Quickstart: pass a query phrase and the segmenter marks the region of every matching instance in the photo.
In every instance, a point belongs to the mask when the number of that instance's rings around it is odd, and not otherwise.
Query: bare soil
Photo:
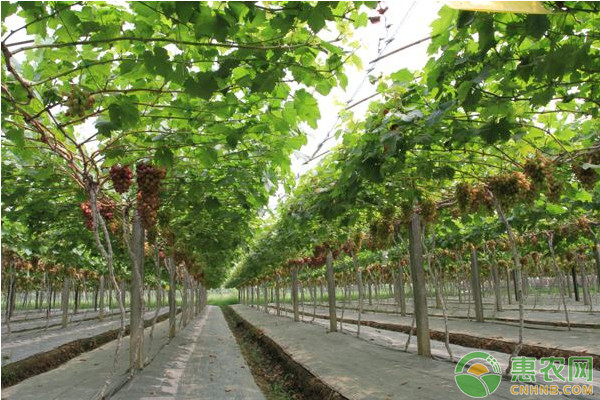
[[[348,399],[324,383],[291,358],[278,344],[267,337],[260,331],[239,317],[231,307],[223,307],[224,315],[238,343],[256,381],[268,400],[276,400],[290,399],[297,400],[322,399],[342,400]]]

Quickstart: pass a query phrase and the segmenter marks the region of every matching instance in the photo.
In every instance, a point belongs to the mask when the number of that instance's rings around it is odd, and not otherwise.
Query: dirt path
[[[327,333],[323,327],[307,323],[295,323],[290,318],[273,316],[241,305],[231,306],[237,314],[271,341],[295,361],[346,399],[462,399],[467,398],[457,387],[454,381],[454,364],[447,362],[428,359],[400,351],[373,344],[350,335],[335,333]],[[504,381],[490,398],[499,399],[514,399],[513,395],[509,392],[510,382]],[[559,395],[552,398],[564,398]]]
[[[201,318],[197,319],[162,351],[149,366],[123,387],[113,398],[118,399],[142,399],[152,397],[175,399],[264,399],[263,394],[255,383],[249,368],[233,335],[227,324],[220,308],[208,305]]]
[[[83,321],[75,324],[70,324],[66,329],[51,329],[47,331],[32,331],[16,336],[6,337],[2,336],[2,366],[13,363],[39,353],[43,353],[59,347],[67,343],[81,339],[90,338],[115,329],[118,329],[120,324],[120,317],[116,314],[101,321],[95,319]],[[147,321],[153,318],[155,310],[151,310],[146,312],[144,317]],[[165,307],[160,310],[160,315],[165,314],[169,309]],[[128,316],[126,316],[125,325],[129,324]]]
[[[594,357],[594,365],[596,369],[600,369],[600,330],[589,328],[574,328],[570,331],[563,327],[541,326],[543,325],[526,325],[524,333],[524,347],[520,354],[534,357],[553,356],[590,355]],[[448,323],[451,343],[507,353],[511,352],[517,342],[518,334],[518,325],[510,323],[489,321],[484,323],[451,318]],[[361,323],[366,326],[393,331],[409,332],[412,321],[412,316],[402,317],[396,314],[368,312],[362,314]],[[437,340],[444,340],[444,326],[442,318],[429,316],[430,335]],[[356,324],[358,315],[355,310],[344,310],[344,324]],[[328,309],[324,307],[317,307],[317,318],[328,319]],[[303,320],[312,320],[312,308],[305,308]],[[338,308],[338,321],[342,311]],[[287,315],[292,311],[286,308]]]

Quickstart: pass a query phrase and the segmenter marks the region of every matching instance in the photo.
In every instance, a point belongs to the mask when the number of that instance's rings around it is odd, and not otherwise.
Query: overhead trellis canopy
[[[441,7],[438,20],[433,22],[428,52],[430,57],[424,68],[417,72],[401,69],[379,80],[377,90],[382,100],[372,102],[365,118],[346,117],[342,143],[328,152],[313,174],[305,175],[289,200],[280,209],[279,218],[255,244],[253,253],[245,259],[230,282],[233,287],[270,276],[288,261],[312,255],[315,246],[324,243],[338,249],[359,232],[385,243],[376,250],[397,248],[400,242],[389,240],[393,236],[407,237],[405,225],[413,212],[422,213],[437,240],[437,245],[463,244],[467,237],[475,242],[500,235],[505,227],[494,215],[494,198],[504,207],[511,224],[522,234],[550,230],[569,219],[586,218],[597,221],[600,202],[600,138],[597,118],[600,106],[595,94],[600,90],[598,32],[598,3],[566,2],[544,6],[545,14],[478,12]]]
[[[262,3],[142,2],[115,4],[79,2],[24,2],[3,4],[2,75],[2,128],[8,150],[18,159],[34,165],[42,152],[52,152],[47,168],[60,168],[84,190],[90,180],[107,190],[108,169],[114,164],[129,165],[145,160],[168,169],[161,196],[168,209],[159,219],[179,233],[177,239],[206,262],[221,264],[249,233],[258,208],[265,206],[278,181],[291,182],[289,154],[305,144],[304,124],[315,128],[320,115],[314,92],[327,95],[334,86],[346,86],[345,64],[356,62],[355,49],[347,43],[353,28],[364,26],[369,21],[361,2],[296,2]],[[218,284],[225,274],[217,267],[213,283]],[[115,196],[100,189],[100,196]]]

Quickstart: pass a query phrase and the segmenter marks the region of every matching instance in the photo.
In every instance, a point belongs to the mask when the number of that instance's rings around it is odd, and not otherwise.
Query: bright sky
[[[383,4],[389,8],[379,23],[375,24],[369,23],[366,28],[362,28],[355,32],[354,39],[361,43],[358,54],[363,61],[363,69],[359,71],[354,68],[347,70],[349,84],[345,91],[339,88],[335,89],[327,96],[315,95],[319,103],[321,115],[318,129],[306,128],[308,143],[296,154],[292,157],[292,170],[298,178],[319,163],[321,157],[306,164],[307,159],[314,154],[319,145],[328,135],[336,123],[339,111],[344,108],[346,103],[352,104],[377,92],[374,85],[370,84],[367,75],[379,76],[381,74],[386,75],[404,68],[414,71],[422,69],[428,58],[426,52],[429,40],[390,56],[374,64],[369,63],[378,56],[379,46],[387,46],[381,55],[430,35],[430,24],[437,18],[437,14],[443,3],[439,1],[390,1]],[[380,100],[376,97],[352,108],[356,119],[360,120],[365,114],[370,102]],[[269,207],[272,211],[287,196],[281,187],[276,196],[272,196],[269,202]],[[318,154],[331,148],[338,142],[334,138],[324,143]],[[369,16],[379,15],[376,11],[371,10]]]

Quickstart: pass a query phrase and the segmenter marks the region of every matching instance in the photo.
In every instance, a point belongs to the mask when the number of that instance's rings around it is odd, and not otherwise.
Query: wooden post
[[[576,273],[575,267],[573,264],[571,271],[573,284],[575,299],[575,301],[579,302],[580,301],[578,287]]]
[[[180,327],[183,326],[183,327],[187,326],[189,312],[188,291],[188,287],[187,272],[184,265],[182,269],[182,275],[181,279],[182,287],[182,309],[180,323]]]
[[[336,302],[336,297],[335,282],[333,266],[333,256],[331,250],[328,250],[326,260],[327,289],[328,291],[329,316],[330,326],[330,332],[337,332],[337,325]]]
[[[299,316],[298,299],[298,268],[293,266],[292,271],[292,304],[293,308],[294,320],[298,322],[300,320]]]
[[[507,282],[506,289],[507,287],[508,304],[511,305],[512,305],[512,299],[510,289],[510,284],[511,280],[509,272],[509,268],[507,265],[505,270],[506,274],[506,278]]]
[[[255,288],[256,288],[256,307],[258,311],[260,308],[260,286],[258,282]]]
[[[600,290],[600,242],[596,241],[594,248],[594,257],[596,266],[597,282],[599,290]]]
[[[358,301],[358,317],[357,332],[357,336],[360,336],[361,318],[364,305],[364,288],[362,276],[362,270],[359,265],[356,250],[352,250],[352,257],[356,275],[357,277]],[[316,286],[315,288],[315,298],[316,296]]]
[[[280,306],[281,308],[280,299],[280,293],[279,282],[279,278],[277,275],[275,278],[275,297],[276,311],[276,315],[280,317],[281,313]]]
[[[431,357],[431,352],[429,332],[427,303],[425,279],[423,264],[423,257],[420,216],[414,212],[410,220],[409,233],[409,247],[411,271],[413,286],[414,312],[416,324],[418,354],[427,357]]]
[[[584,256],[576,253],[576,261],[579,266],[580,270],[582,287],[583,291],[583,297],[584,305],[590,306],[592,305],[591,301],[591,297],[587,280],[587,276],[586,276]]]
[[[66,275],[63,282],[63,287],[61,297],[62,320],[61,324],[62,328],[67,328],[68,318],[69,293],[70,287],[69,289],[70,278]]]
[[[477,250],[475,246],[472,246],[471,255],[471,280],[473,297],[475,309],[476,322],[484,322],[483,307],[481,287],[480,279],[479,274],[479,267],[478,263]]]
[[[519,299],[519,295],[521,292],[522,291],[518,290],[518,285],[517,280],[518,282],[517,274],[517,270],[515,269],[512,270],[512,274],[513,286],[515,295],[515,299],[518,303]]]
[[[143,355],[144,325],[143,315],[144,311],[143,285],[144,273],[144,230],[139,213],[136,211],[133,218],[131,244],[131,249],[133,265],[132,273],[130,305],[130,369],[143,369],[144,359]]]
[[[169,305],[169,338],[175,337],[176,331],[176,309],[175,272],[176,274],[174,259],[172,254],[165,261],[165,263],[169,276],[168,305]]]
[[[99,290],[99,296],[98,305],[100,314],[100,318],[102,321],[102,317],[103,319],[105,313],[104,309],[105,305],[104,301],[105,293],[105,282],[104,275],[100,275]]]
[[[398,274],[399,288],[400,310],[401,316],[406,316],[406,303],[405,288],[404,267],[400,263]]]
[[[268,290],[266,282],[263,284],[264,296],[264,309],[265,313],[268,313]]]
[[[495,299],[496,311],[503,311],[502,305],[501,294],[501,285],[499,276],[498,267],[497,263],[493,255],[490,255],[491,259],[491,264],[493,283],[494,285]]]

